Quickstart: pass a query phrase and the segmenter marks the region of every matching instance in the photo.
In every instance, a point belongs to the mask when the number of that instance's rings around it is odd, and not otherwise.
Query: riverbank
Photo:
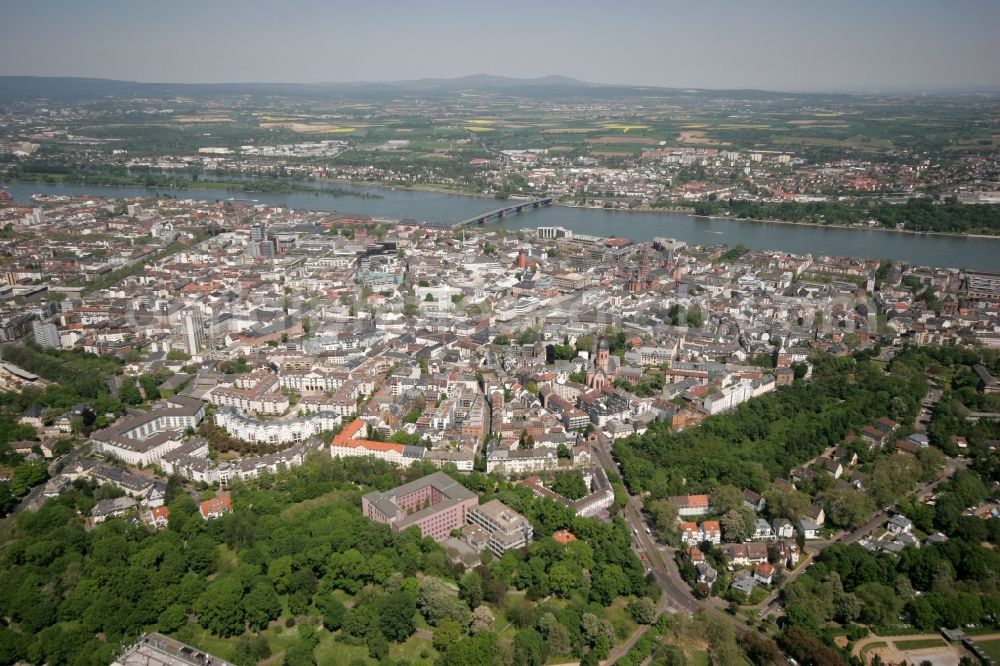
[[[642,213],[653,214],[668,213],[689,215],[694,218],[732,222],[746,222],[764,224],[777,224],[801,227],[840,229],[855,231],[873,231],[912,235],[920,237],[930,236],[996,240],[1000,240],[1000,234],[981,234],[929,231],[920,231],[890,228],[882,226],[866,226],[839,224],[823,224],[811,222],[799,222],[786,220],[739,217],[716,215],[699,215],[691,208],[670,207],[654,208],[646,206],[633,208],[606,208],[602,206],[592,206],[562,202],[553,202],[552,206],[557,206],[587,210],[622,213]]]
[[[756,250],[776,250],[791,253],[878,259],[885,258],[920,266],[996,270],[1000,247],[1000,237],[974,238],[958,235],[921,237],[912,233],[872,234],[855,227],[839,228],[809,224],[772,224],[722,217],[715,219],[667,211],[602,209],[567,202],[526,211],[489,224],[489,228],[519,230],[532,234],[538,226],[563,227],[581,235],[622,237],[641,242],[663,237],[676,239],[692,245],[743,245]],[[384,187],[346,183],[341,186],[359,193],[378,194],[381,198],[338,198],[318,192],[316,182],[308,192],[225,195],[219,190],[130,187],[90,187],[61,184],[14,183],[8,187],[15,205],[31,206],[33,194],[68,197],[97,196],[126,199],[159,195],[213,202],[233,196],[248,196],[263,205],[305,210],[326,211],[364,215],[376,219],[411,219],[422,224],[449,225],[484,213],[499,206],[493,197],[471,196],[434,188]],[[637,211],[643,215],[626,215]]]
[[[347,179],[327,178],[318,178],[311,182],[325,182],[346,185],[405,191],[429,192],[459,196],[474,197],[491,200],[504,201],[492,195],[477,191],[465,190],[451,186],[428,184],[389,184],[366,181],[356,181]]]
[[[258,188],[242,185],[247,183],[272,181],[263,177],[243,180],[204,180],[194,181],[182,179],[175,184],[161,183],[150,185],[139,182],[102,184],[61,180],[55,183],[48,183],[30,179],[10,178],[8,173],[6,178],[0,181],[0,188],[5,182],[47,186],[60,184],[102,188],[131,187],[154,190],[163,189],[189,190],[198,189],[271,195],[292,194],[321,194],[333,197],[354,197],[364,199],[376,199],[383,195],[367,192],[355,192],[338,188],[311,187],[312,183],[320,184],[345,185],[354,187],[431,193],[498,201],[517,201],[521,197],[530,199],[531,195],[517,195],[503,200],[491,195],[447,185],[423,184],[391,184],[335,178],[320,178],[312,180],[296,179],[286,179],[280,182],[287,183],[289,188],[274,189]],[[691,207],[661,207],[639,206],[632,208],[593,206],[565,201],[553,201],[551,205],[557,207],[613,213],[675,214],[688,215],[694,218],[733,222],[742,222],[789,225],[798,227],[840,229],[854,231],[878,231],[922,237],[928,236],[977,239],[1000,240],[1000,233],[994,234],[930,231],[919,231],[878,226],[864,226],[844,224],[823,224],[814,222],[759,218],[737,217],[721,215],[697,215]]]
[[[809,222],[797,222],[785,220],[748,218],[719,216],[701,216],[691,213],[692,217],[697,217],[730,222],[744,222],[788,225],[801,227],[805,226],[819,228],[844,229],[854,231],[872,231],[911,235],[921,237],[925,236],[996,240],[1000,240],[1000,234],[975,234],[950,232],[920,231],[890,228],[879,226],[864,226],[837,224],[821,224]]]
[[[209,190],[223,192],[236,192],[252,194],[273,194],[314,193],[337,197],[380,198],[381,195],[364,192],[356,192],[340,188],[311,187],[302,183],[309,182],[296,179],[247,178],[243,179],[221,179],[207,178],[203,180],[195,180],[188,178],[171,178],[160,174],[152,184],[137,176],[113,177],[114,182],[107,182],[108,178],[100,177],[92,180],[85,177],[80,179],[67,179],[64,174],[43,174],[52,181],[37,178],[17,177],[10,178],[10,174],[3,174],[4,178],[0,180],[0,189],[8,183],[46,186],[51,185],[65,185],[100,188],[145,188],[151,190],[169,189],[178,190]]]
[[[919,237],[930,236],[977,239],[1000,240],[1000,234],[982,234],[930,231],[919,231],[878,226],[867,226],[840,224],[824,224],[812,222],[799,222],[786,220],[738,217],[718,215],[697,215],[692,207],[660,207],[640,206],[632,208],[594,206],[563,201],[552,201],[552,206],[574,209],[621,213],[674,214],[688,215],[695,218],[734,222],[744,222],[788,225],[800,227],[840,229],[855,231],[873,231],[906,234]],[[500,201],[518,201],[517,197],[498,199],[491,195],[443,186],[436,186],[428,184],[400,185],[389,185],[376,183],[324,178],[316,181],[346,184],[363,187],[371,187],[412,191],[423,191],[460,196],[468,196]],[[530,199],[532,195],[517,195]]]

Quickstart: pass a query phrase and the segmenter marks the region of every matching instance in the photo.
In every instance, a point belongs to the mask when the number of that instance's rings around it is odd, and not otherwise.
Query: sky
[[[30,0],[0,0],[0,75],[82,76],[152,82],[338,82],[446,78],[482,73],[516,77],[566,75],[590,82],[704,88],[748,88],[789,91],[883,91],[1000,88],[1000,0],[531,0],[273,0]]]

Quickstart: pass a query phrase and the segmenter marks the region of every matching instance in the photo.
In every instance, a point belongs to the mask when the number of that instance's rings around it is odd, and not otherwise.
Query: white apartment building
[[[323,411],[290,419],[280,419],[264,421],[247,417],[231,406],[223,406],[215,414],[215,424],[225,429],[231,436],[253,443],[258,442],[276,444],[302,441],[325,431],[332,430],[341,423],[341,416],[328,411]]]
[[[179,322],[175,328],[175,334],[180,338],[182,349],[192,356],[197,355],[205,346],[206,339],[202,314],[197,308],[189,308],[181,313]]]
[[[675,342],[673,347],[663,346],[658,347],[648,346],[636,347],[625,352],[624,357],[624,361],[630,365],[649,366],[657,366],[664,362],[672,361],[676,356],[677,352],[677,343]]]
[[[717,393],[707,396],[703,402],[703,407],[704,411],[711,415],[717,414],[732,409],[745,402],[754,396],[754,389],[752,383],[748,380],[742,380],[728,387],[722,389]]]
[[[197,428],[205,414],[205,403],[199,400],[182,396],[173,396],[160,406],[142,415],[124,417],[108,427],[92,433],[91,440],[95,452],[114,457],[136,466],[144,466],[158,463],[163,456],[179,446],[182,433],[186,428]]]
[[[233,388],[217,387],[208,396],[213,404],[219,406],[230,406],[235,407],[245,412],[264,414],[282,414],[287,411],[290,405],[288,397],[283,394],[275,392],[259,394],[252,392]]]
[[[348,378],[347,373],[340,371],[311,370],[307,372],[282,373],[279,380],[279,385],[284,388],[300,391],[336,391]]]
[[[488,452],[486,461],[487,473],[498,471],[507,475],[516,475],[553,469],[559,467],[559,460],[556,450],[551,448],[541,448],[537,449],[521,449],[510,451],[503,449],[498,449]]]

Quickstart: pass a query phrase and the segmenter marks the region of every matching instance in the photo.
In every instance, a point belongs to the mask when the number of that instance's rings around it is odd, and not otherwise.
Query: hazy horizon
[[[114,0],[98,4],[54,0],[42,3],[5,3],[0,35],[0,75],[85,77],[161,83],[378,83],[484,74],[515,78],[566,76],[590,83],[704,89],[753,89],[794,92],[836,92],[982,90],[1000,88],[1000,50],[995,45],[995,29],[1000,23],[1000,2],[969,0],[950,7],[928,0],[883,0],[875,4],[852,0],[824,5],[777,0],[761,5],[725,0],[708,3],[637,1],[609,9],[606,4],[560,0],[543,4],[512,0],[499,12],[450,0],[432,0],[419,6],[389,1],[361,5],[294,0],[278,5],[223,0],[207,3],[184,1],[163,5]]]

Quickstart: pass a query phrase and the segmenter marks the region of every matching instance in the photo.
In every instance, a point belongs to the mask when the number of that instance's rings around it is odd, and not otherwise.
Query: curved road
[[[675,549],[660,545],[647,531],[647,525],[641,513],[642,501],[636,496],[630,495],[622,514],[633,533],[633,541],[637,552],[642,556],[662,591],[661,606],[669,612],[680,612],[693,613],[701,609],[716,613],[730,622],[740,632],[752,630],[750,626],[739,617],[725,612],[710,599],[702,600],[695,598],[689,586],[681,577],[674,559]],[[619,473],[618,467],[609,451],[610,441],[599,435],[599,440],[593,448],[595,456],[600,464],[607,470]],[[628,643],[630,647],[646,631],[638,630]],[[606,663],[615,663],[610,656]]]

